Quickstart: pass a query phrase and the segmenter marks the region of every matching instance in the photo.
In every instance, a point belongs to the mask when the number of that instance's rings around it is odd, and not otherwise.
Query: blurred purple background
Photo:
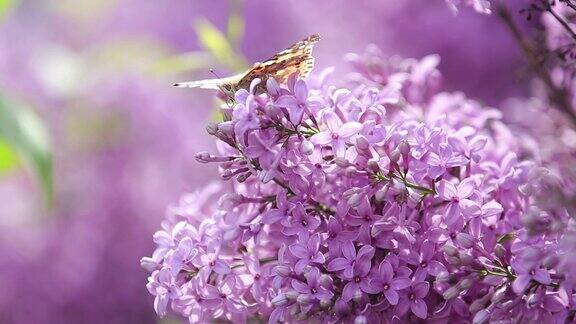
[[[51,138],[54,156],[55,196],[53,208],[46,208],[33,177],[22,166],[0,172],[0,283],[0,323],[158,323],[145,287],[147,273],[139,267],[139,258],[153,250],[151,237],[164,215],[165,207],[183,194],[216,179],[216,169],[193,161],[194,152],[212,148],[212,140],[205,134],[204,126],[213,116],[213,93],[171,88],[172,82],[209,76],[208,69],[212,67],[222,74],[232,71],[201,54],[202,48],[193,27],[199,18],[205,18],[221,30],[226,31],[231,6],[228,1],[156,0],[47,0],[43,1],[21,0],[0,21],[0,92],[31,105],[45,123]],[[516,47],[498,20],[465,9],[457,17],[440,1],[403,0],[355,1],[334,0],[330,2],[259,0],[239,4],[246,24],[239,51],[250,61],[262,60],[309,34],[319,32],[323,38],[315,53],[318,68],[336,66],[337,72],[348,70],[342,57],[348,52],[362,52],[369,43],[377,44],[385,53],[414,58],[437,52],[442,58],[441,69],[447,89],[462,91],[491,105],[497,105],[506,97],[526,94],[527,82],[522,77],[522,60]],[[187,62],[182,68],[171,59],[193,51],[201,63]]]

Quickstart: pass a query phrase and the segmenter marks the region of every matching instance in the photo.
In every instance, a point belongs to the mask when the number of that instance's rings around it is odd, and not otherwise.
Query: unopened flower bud
[[[222,117],[224,121],[229,121],[233,119],[233,109],[226,107],[222,109],[221,108]]]
[[[402,141],[398,146],[398,148],[403,157],[407,157],[410,152],[410,146],[406,141]]]
[[[495,275],[491,275],[487,273],[486,274],[486,275],[482,280],[483,283],[495,287],[500,285],[506,280],[504,277]]]
[[[377,160],[371,159],[370,161],[369,159],[367,166],[369,171],[373,172],[371,173],[376,173],[380,171],[380,168]]]
[[[388,186],[386,186],[376,192],[374,196],[375,201],[377,202],[381,202],[385,200],[388,190]]]
[[[378,160],[378,164],[380,168],[380,170],[387,172],[390,170],[390,160],[387,155],[380,157]]]
[[[483,296],[475,300],[471,303],[469,307],[469,311],[473,314],[474,314],[486,308],[486,304],[491,296]]]
[[[459,252],[459,250],[455,247],[451,245],[447,244],[442,247],[443,250],[446,255],[451,256],[457,256]]]
[[[474,283],[474,280],[473,280],[469,278],[464,278],[466,279],[461,280],[458,284],[459,287],[463,290],[469,289]]]
[[[460,260],[461,263],[465,265],[470,265],[474,264],[475,258],[471,255],[467,253],[461,252],[460,252],[458,256]]]
[[[355,293],[353,297],[353,301],[359,303],[362,301],[363,295],[362,291],[359,288]]]
[[[398,163],[401,157],[401,154],[399,150],[397,149],[395,149],[390,153],[389,158],[391,163]]]
[[[231,168],[235,167],[236,165],[235,163],[231,161],[226,161],[228,162],[224,162],[220,164],[220,167],[225,170]]]
[[[368,322],[366,316],[362,315],[358,315],[354,320],[354,324],[367,324]]]
[[[501,244],[497,243],[494,249],[495,256],[496,255],[499,259],[504,260],[505,260],[507,256],[507,251],[505,247]]]
[[[368,151],[370,146],[370,145],[367,139],[363,136],[357,136],[356,141],[356,146],[359,151]]]
[[[451,286],[453,287],[448,288],[442,295],[445,300],[449,300],[457,297],[460,293],[460,289],[457,287],[455,286]]]
[[[320,307],[323,309],[330,309],[332,305],[332,301],[329,299],[324,299],[320,300]]]
[[[308,294],[300,294],[297,298],[297,302],[300,304],[305,305],[310,304],[312,301],[312,299],[310,295]]]
[[[545,257],[542,263],[542,265],[546,268],[550,269],[556,267],[559,263],[560,261],[557,255],[549,255]]]
[[[221,197],[220,198],[218,202],[218,206],[225,210],[230,210],[241,204],[245,202],[245,197],[239,194],[233,193],[227,193],[229,194],[225,194]]]
[[[297,299],[300,294],[296,291],[289,291],[285,293],[286,300],[293,301],[297,300]]]
[[[422,199],[422,197],[418,192],[410,190],[409,192],[408,201],[411,207],[415,207]]]
[[[278,106],[268,103],[265,108],[266,114],[268,116],[272,119],[276,121],[280,121],[283,115],[282,110]]]
[[[331,276],[327,274],[322,274],[321,276],[320,274],[319,282],[321,286],[326,287],[332,284],[332,280],[333,281]]]
[[[350,166],[346,168],[345,171],[346,176],[352,178],[350,177],[354,177],[357,173],[357,169],[355,167],[351,166]]]
[[[218,123],[212,122],[211,122],[206,126],[206,130],[208,134],[213,135],[213,136],[217,134],[218,130]]]
[[[499,308],[505,309],[505,310],[513,308],[516,304],[514,300],[508,300],[499,304]]]
[[[203,163],[207,163],[211,162],[210,157],[211,157],[210,153],[203,151],[204,152],[199,152],[195,154],[195,158],[198,162]]]
[[[234,132],[234,124],[231,122],[223,122],[218,124],[218,133],[221,133],[227,136],[233,137],[232,136],[232,135]]]
[[[456,265],[460,265],[462,264],[461,260],[457,257],[452,256],[448,256],[446,259],[449,264]]]
[[[354,188],[349,189],[345,191],[342,195],[343,198],[347,200],[348,200],[354,195],[355,195],[362,191],[358,188],[354,187]]]
[[[161,268],[160,264],[149,257],[144,257],[140,259],[140,264],[142,268],[150,272],[152,272]]]
[[[549,214],[540,210],[536,207],[532,207],[522,215],[521,219],[527,229],[529,233],[534,234],[540,233],[547,230],[549,227],[551,222],[551,218]]]
[[[387,156],[388,154],[384,146],[377,146],[372,148],[375,149],[376,153],[380,156]]]
[[[259,178],[261,182],[265,184],[273,180],[276,174],[276,170],[272,169],[273,170],[262,170],[259,174]]]
[[[458,233],[456,237],[456,240],[458,244],[464,248],[472,248],[475,244],[475,238],[470,235],[466,233]]]
[[[309,315],[305,313],[301,312],[299,312],[297,308],[292,308],[291,313],[291,315],[296,321],[301,322],[308,320],[309,320]]]
[[[445,283],[450,281],[451,277],[449,273],[444,271],[440,273],[436,276],[436,280],[435,281],[439,283]]]
[[[250,227],[249,225],[250,232],[254,233],[258,233],[261,229],[262,228],[262,224],[261,223],[257,223],[255,224],[250,224]]]
[[[529,295],[526,301],[527,306],[531,308],[534,307],[540,303],[541,299],[541,295],[536,293],[533,293]]]
[[[342,157],[337,157],[334,159],[334,163],[338,166],[342,168],[346,168],[346,167],[350,166],[350,165],[349,161]]]
[[[308,155],[312,154],[314,149],[314,144],[307,140],[303,140],[300,145],[300,150],[303,154]]]
[[[280,294],[274,297],[271,302],[272,304],[273,305],[277,307],[286,305],[288,302],[288,300],[285,293],[281,293]]]
[[[357,194],[354,194],[348,198],[348,204],[352,207],[354,208],[359,206],[361,201],[361,195],[356,193]]]
[[[398,182],[397,181],[393,182],[392,186],[390,189],[394,194],[403,193],[406,191],[406,187],[402,182]]]
[[[242,183],[246,181],[252,174],[251,172],[246,172],[244,173],[239,175],[236,179],[239,183]]]
[[[241,231],[240,228],[234,228],[227,231],[225,231],[222,237],[223,241],[226,242],[232,241],[237,238],[241,235]]]
[[[488,310],[484,309],[483,309],[479,311],[478,311],[474,317],[473,320],[473,324],[481,324],[487,322],[490,317],[490,313]]]
[[[535,193],[534,186],[533,186],[530,184],[523,184],[518,187],[518,191],[525,195],[526,196],[530,196],[534,194]]]
[[[495,290],[495,291],[491,299],[491,302],[495,304],[499,304],[506,296],[508,292],[508,288],[510,288],[506,285],[503,285],[503,286]]]
[[[226,181],[231,179],[235,174],[232,170],[228,169],[225,169],[220,175],[222,179]]]
[[[279,265],[274,268],[276,273],[280,276],[284,277],[288,277],[292,272],[291,268],[287,266],[283,265]]]

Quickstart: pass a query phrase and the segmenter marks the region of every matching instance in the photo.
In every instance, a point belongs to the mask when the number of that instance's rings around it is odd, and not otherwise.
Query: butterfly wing
[[[319,34],[314,34],[298,42],[288,48],[276,54],[267,60],[261,63],[256,63],[249,71],[229,77],[218,79],[210,79],[178,83],[173,84],[177,87],[199,88],[221,90],[230,97],[239,88],[248,89],[253,79],[258,78],[265,81],[270,77],[274,78],[278,83],[285,83],[289,76],[297,72],[301,78],[307,77],[314,65],[314,58],[312,54],[313,45],[320,40]],[[260,92],[264,91],[264,81],[256,90]]]
[[[314,65],[314,58],[312,54],[313,45],[320,40],[319,34],[314,34],[294,44],[285,50],[278,53],[269,59],[261,63],[256,63],[253,68],[246,73],[241,79],[238,84],[239,88],[248,88],[252,80],[259,78],[264,81],[270,77],[274,78],[278,83],[285,83],[291,74],[298,72],[300,77],[307,77]]]
[[[196,88],[211,89],[218,90],[222,88],[222,86],[230,84],[236,84],[245,76],[246,72],[239,74],[229,77],[225,78],[209,79],[194,81],[175,83],[174,86],[179,87]]]

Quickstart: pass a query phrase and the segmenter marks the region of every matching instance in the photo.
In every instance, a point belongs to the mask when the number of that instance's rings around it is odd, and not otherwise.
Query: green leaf
[[[34,172],[38,178],[45,200],[48,205],[52,204],[53,194],[53,168],[52,155],[47,132],[40,118],[28,107],[19,103],[11,102],[0,96],[0,138],[8,144],[18,155],[28,168]]]
[[[245,70],[248,66],[248,65],[245,59],[239,54],[234,51],[233,47],[223,33],[218,30],[212,23],[205,19],[199,19],[195,24],[195,30],[198,36],[200,44],[222,64],[235,71]]]
[[[18,2],[18,0],[0,0],[0,19],[4,18],[9,12],[11,10],[15,7]]]

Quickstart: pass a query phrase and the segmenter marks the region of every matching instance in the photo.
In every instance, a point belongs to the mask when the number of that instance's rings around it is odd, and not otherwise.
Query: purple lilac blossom
[[[33,200],[33,185],[19,174],[2,178],[2,275],[4,293],[0,294],[0,318],[2,322],[99,322],[154,321],[138,275],[132,260],[151,248],[146,233],[152,232],[164,205],[178,193],[199,181],[198,175],[206,175],[185,161],[180,163],[181,152],[196,151],[203,142],[200,134],[189,134],[198,119],[187,119],[186,110],[195,117],[198,111],[191,112],[181,99],[173,100],[166,86],[175,80],[151,81],[149,75],[113,69],[104,72],[95,57],[119,39],[145,38],[163,42],[180,51],[199,49],[190,26],[194,16],[206,16],[224,31],[227,12],[226,2],[172,1],[160,3],[123,0],[101,2],[95,7],[93,1],[19,1],[24,5],[2,26],[0,41],[1,86],[36,106],[51,125],[57,142],[57,179],[60,190],[55,221],[30,223],[40,217]],[[442,53],[444,77],[450,89],[461,89],[488,102],[497,102],[516,88],[514,72],[519,60],[507,35],[480,15],[470,15],[466,9],[453,18],[441,1],[381,1],[347,3],[282,2],[282,8],[271,1],[251,1],[246,3],[247,31],[243,49],[252,60],[259,60],[312,30],[321,32],[327,40],[318,49],[321,64],[339,64],[343,43],[349,50],[375,41],[388,53],[399,52],[416,56],[431,52]],[[69,119],[78,125],[89,125],[95,120],[117,120],[117,111],[122,118],[127,117],[130,131],[118,137],[96,135],[93,139],[74,135],[79,141],[62,140],[64,125]],[[98,75],[98,81],[78,83],[88,89],[74,95],[76,88],[61,80],[46,80],[46,72],[68,66],[52,63],[67,63],[71,53],[88,58],[93,71],[82,76]],[[336,165],[322,163],[320,151],[313,150],[307,165],[300,164],[299,174],[312,177],[321,185]],[[339,243],[358,236],[344,219],[331,217],[334,240],[327,239],[328,246],[336,254],[340,253]],[[380,246],[394,246],[398,232],[385,231],[374,243]],[[361,316],[339,302],[335,311],[343,317]],[[250,267],[250,273],[242,276],[250,286],[259,268],[269,271],[265,265]],[[451,300],[443,309],[462,310],[459,296]],[[447,240],[455,229],[437,228],[442,240]],[[89,108],[71,118],[70,112],[79,112],[78,102],[90,102]],[[214,308],[218,299],[203,299],[198,305]],[[557,160],[570,161],[573,157],[564,150]],[[193,308],[192,319],[203,319],[199,308]],[[322,20],[314,14],[319,8],[329,13]],[[258,226],[253,226],[243,237],[256,236]],[[257,279],[251,293],[256,297],[261,289]],[[281,207],[274,217],[281,217],[291,206]],[[378,164],[384,169],[389,161],[382,155]],[[384,230],[390,224],[380,223],[377,231]],[[562,187],[573,185],[576,181],[565,180]],[[562,264],[568,270],[571,258]],[[408,237],[415,226],[408,226]],[[142,160],[142,152],[151,153]],[[565,240],[567,247],[575,241]],[[572,138],[565,132],[562,139]],[[275,24],[280,19],[289,23]],[[251,264],[260,264],[257,257]],[[469,67],[463,74],[461,66]]]
[[[198,153],[198,161],[219,163],[223,178],[231,182],[230,193],[222,195],[221,207],[209,214],[169,214],[157,236],[170,237],[171,247],[158,246],[152,268],[148,257],[142,263],[151,273],[148,286],[157,301],[157,313],[162,316],[169,309],[189,319],[192,324],[199,321],[190,310],[201,308],[205,317],[242,322],[264,317],[269,323],[303,321],[349,322],[438,320],[519,322],[533,320],[548,322],[573,320],[572,287],[567,270],[554,260],[566,253],[559,244],[569,232],[564,228],[532,235],[524,219],[536,210],[541,218],[567,223],[571,215],[561,205],[552,210],[538,208],[538,197],[547,194],[533,173],[540,168],[538,161],[522,157],[522,140],[514,136],[497,110],[485,107],[459,93],[442,92],[436,55],[417,60],[386,59],[373,51],[353,58],[357,71],[347,78],[333,81],[321,73],[303,81],[294,76],[279,90],[294,101],[313,102],[299,118],[293,119],[293,106],[278,98],[278,84],[268,79],[268,93],[259,94],[239,89],[234,107],[223,107],[223,121],[208,128],[218,140],[219,154]],[[162,254],[175,254],[181,241],[191,239],[197,254],[190,260],[178,260],[178,272],[163,280],[158,273],[172,267],[173,259]],[[220,252],[215,261],[226,263],[231,272],[211,271],[206,278],[196,260],[216,247]],[[226,307],[212,308],[201,304],[214,288],[227,284]],[[264,138],[274,163],[262,163],[260,151],[253,155],[248,148],[251,137]],[[250,128],[234,126],[245,121],[233,112],[247,106],[249,101],[257,120]],[[254,274],[245,260],[256,260],[269,270]],[[308,165],[321,171],[323,177],[308,177],[301,168]],[[176,284],[177,293],[167,289],[158,292],[156,287]],[[307,98],[295,93],[296,85],[307,90]],[[252,283],[257,280],[261,283],[256,294]],[[253,280],[239,279],[251,275]]]

